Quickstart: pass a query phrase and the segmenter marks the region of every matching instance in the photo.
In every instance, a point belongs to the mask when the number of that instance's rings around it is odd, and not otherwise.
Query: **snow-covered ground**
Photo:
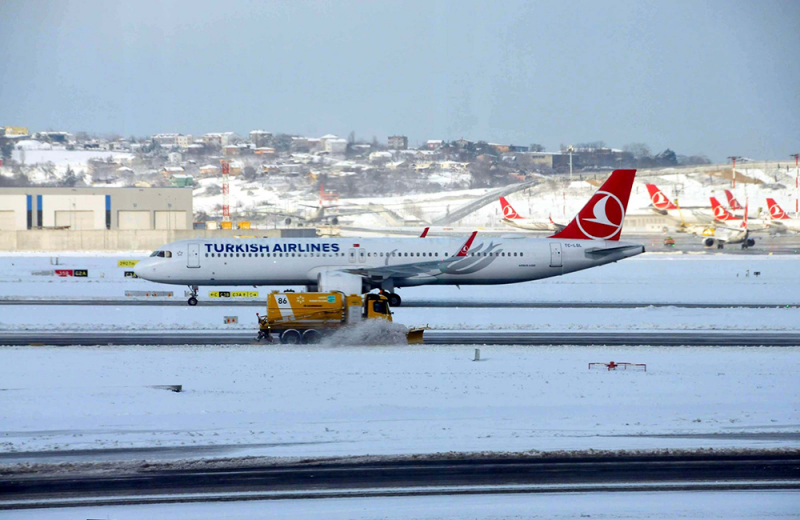
[[[645,254],[624,261],[563,276],[521,284],[494,286],[489,290],[484,286],[432,286],[400,289],[399,294],[408,301],[567,302],[647,302],[736,304],[800,304],[800,278],[796,274],[798,261],[796,256],[740,255],[707,255]],[[129,290],[150,291],[172,291],[175,299],[184,300],[185,287],[160,284],[126,278],[124,274],[131,267],[118,267],[118,260],[139,260],[147,255],[140,253],[95,254],[78,253],[59,255],[4,254],[0,256],[0,298],[115,299],[126,298],[125,292]],[[33,273],[52,272],[57,269],[87,269],[89,274],[86,278],[61,277]],[[239,287],[201,287],[200,300],[207,299],[209,291],[230,290],[253,290]],[[260,297],[272,290],[286,287],[258,287]],[[54,258],[58,258],[58,265],[53,265]]]
[[[482,346],[482,362],[472,362],[474,346],[406,346],[360,347],[341,344],[313,346],[159,347],[7,347],[0,349],[0,463],[26,460],[24,455],[9,457],[11,453],[119,448],[175,447],[172,458],[220,456],[336,456],[457,452],[693,448],[797,448],[800,423],[799,348],[611,347],[552,347]],[[646,372],[589,370],[588,362],[645,362]],[[172,393],[152,386],[183,384],[183,393]],[[136,459],[161,456],[137,452]]]
[[[715,330],[794,331],[800,329],[797,308],[697,308],[651,307],[624,309],[590,309],[569,307],[550,309],[400,307],[394,309],[394,321],[408,326],[427,325],[436,330],[527,330],[551,332],[568,331],[642,331]],[[13,305],[0,307],[0,331],[42,330],[47,331],[159,331],[170,332],[203,330],[211,332],[251,330],[255,336],[258,327],[256,313],[265,314],[263,304],[254,303],[250,306],[165,307],[161,306],[59,306],[34,307],[27,305]],[[225,324],[223,320],[227,316],[236,316],[239,323]]]
[[[529,494],[359,498],[345,498],[321,500],[289,500],[129,506],[82,507],[76,508],[16,511],[13,517],[22,520],[73,520],[77,518],[112,518],[118,520],[138,520],[144,518],[161,518],[173,520],[243,520],[281,518],[328,520],[363,518],[390,520],[395,519],[449,519],[482,518],[497,520],[531,518],[566,519],[578,518],[671,520],[677,518],[689,520],[696,519],[753,520],[798,518],[799,493],[793,491],[723,492],[674,492]]]

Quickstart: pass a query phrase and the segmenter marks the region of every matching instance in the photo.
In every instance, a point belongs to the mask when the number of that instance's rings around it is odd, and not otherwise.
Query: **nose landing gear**
[[[188,300],[188,305],[192,306],[196,306],[198,302],[197,298],[198,292],[199,287],[197,286],[194,285],[190,286],[191,291],[191,295],[189,299]]]

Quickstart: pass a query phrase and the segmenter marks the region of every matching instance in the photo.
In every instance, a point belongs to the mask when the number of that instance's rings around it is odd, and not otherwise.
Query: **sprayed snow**
[[[406,334],[408,330],[406,326],[384,320],[376,319],[364,321],[353,326],[340,329],[324,339],[322,344],[331,346],[346,345],[403,345],[407,344]]]

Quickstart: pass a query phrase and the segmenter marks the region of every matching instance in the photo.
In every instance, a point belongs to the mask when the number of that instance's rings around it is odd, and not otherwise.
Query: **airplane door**
[[[349,262],[352,263],[356,263],[356,251],[354,248],[350,248],[348,252]]]
[[[552,267],[562,267],[562,255],[561,244],[557,242],[550,244],[550,254],[551,252],[550,265]]]
[[[188,248],[187,267],[192,268],[200,268],[200,263],[199,244],[189,244]]]
[[[358,253],[358,259],[359,263],[365,263],[366,257],[366,253],[364,249],[359,248]]]

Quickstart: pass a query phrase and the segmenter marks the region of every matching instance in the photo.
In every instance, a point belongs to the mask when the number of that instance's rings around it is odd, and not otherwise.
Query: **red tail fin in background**
[[[550,238],[606,240],[619,240],[632,187],[635,178],[636,170],[615,170],[611,175],[580,211],[576,217],[561,231]]]
[[[789,220],[790,218],[778,204],[775,200],[771,198],[766,198],[767,206],[769,210],[770,214],[770,218],[774,220]]]
[[[731,221],[740,220],[725,209],[713,195],[710,199],[714,217],[715,220],[720,221]]]
[[[659,210],[669,210],[678,209],[676,205],[672,203],[662,191],[658,187],[653,184],[646,184],[646,186],[650,195],[651,201],[654,207]]]
[[[730,190],[724,190],[729,206],[732,211],[738,211],[744,209],[741,205],[736,199]]]
[[[519,219],[523,218],[519,215],[505,198],[501,196],[499,198],[501,205],[503,213],[505,219]]]
[[[455,256],[458,257],[463,257],[467,256],[467,254],[478,232],[479,231],[474,231],[459,251]]]
[[[420,236],[420,238],[425,238],[427,235],[430,228],[431,227],[425,227],[423,231]]]

